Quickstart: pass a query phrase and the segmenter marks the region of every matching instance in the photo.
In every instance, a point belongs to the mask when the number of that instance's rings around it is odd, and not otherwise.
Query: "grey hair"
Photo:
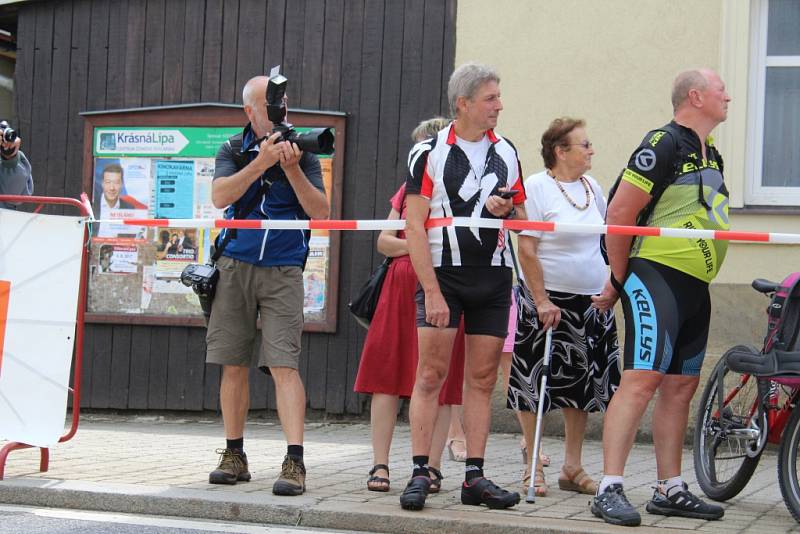
[[[242,92],[243,104],[251,107],[257,104],[256,100],[258,92],[266,98],[265,93],[265,87],[268,80],[267,76],[255,76],[249,80],[245,85]]]
[[[464,97],[471,99],[483,84],[489,82],[494,82],[499,83],[500,79],[498,74],[492,67],[476,63],[467,63],[458,67],[451,75],[448,85],[448,100],[451,113],[455,117],[457,108],[457,98]]]
[[[681,104],[688,98],[689,92],[693,89],[697,89],[704,90],[708,85],[708,78],[701,69],[689,69],[678,74],[674,81],[671,96],[673,111],[677,111]]]
[[[449,124],[450,120],[442,117],[434,117],[423,121],[412,131],[411,138],[415,143],[434,136]]]

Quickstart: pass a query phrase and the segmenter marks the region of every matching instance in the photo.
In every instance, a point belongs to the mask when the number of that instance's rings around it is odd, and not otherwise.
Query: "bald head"
[[[701,91],[706,89],[712,76],[716,76],[713,70],[702,68],[700,69],[694,69],[686,70],[678,74],[673,84],[671,99],[674,111],[677,111],[682,104],[687,100],[690,91],[695,89]]]
[[[243,97],[243,104],[246,106],[257,107],[261,103],[265,102],[266,96],[266,88],[268,80],[268,77],[264,76],[257,76],[250,79],[244,86],[242,95]]]

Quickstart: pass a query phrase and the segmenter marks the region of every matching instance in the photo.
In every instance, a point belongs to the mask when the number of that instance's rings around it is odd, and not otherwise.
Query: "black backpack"
[[[241,132],[227,139],[230,145],[233,153],[233,160],[236,166],[237,171],[243,169],[249,162],[248,157],[246,153],[242,153],[243,134]]]

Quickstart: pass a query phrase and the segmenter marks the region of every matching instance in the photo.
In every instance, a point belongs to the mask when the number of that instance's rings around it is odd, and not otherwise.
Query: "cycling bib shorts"
[[[620,296],[623,305],[625,322],[624,370],[651,370],[666,374],[698,376],[704,359],[708,336],[711,310],[708,284],[697,278],[659,263],[639,258],[631,258],[623,292]]]

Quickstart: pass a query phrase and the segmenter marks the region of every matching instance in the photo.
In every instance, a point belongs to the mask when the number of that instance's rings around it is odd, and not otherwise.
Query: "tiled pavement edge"
[[[534,504],[523,503],[508,511],[497,511],[460,505],[459,491],[464,465],[443,459],[444,484],[441,493],[430,497],[424,512],[404,512],[397,502],[410,470],[409,428],[401,424],[396,431],[391,460],[392,490],[388,493],[368,492],[364,485],[372,461],[368,426],[364,424],[314,423],[307,425],[305,462],[308,470],[307,493],[299,497],[275,497],[270,488],[278,473],[285,449],[282,433],[276,423],[260,421],[250,423],[246,432],[246,448],[254,481],[233,486],[211,486],[206,478],[217,462],[214,450],[223,444],[221,422],[216,419],[172,419],[91,415],[83,419],[75,439],[52,448],[49,473],[38,473],[38,450],[11,452],[6,468],[6,479],[0,483],[0,502],[6,503],[295,525],[381,532],[463,531],[490,530],[503,533],[528,532],[618,532],[621,528],[608,526],[592,516],[588,510],[589,497],[558,490],[556,481],[563,456],[561,441],[545,438],[545,451],[552,456],[552,466],[545,469],[550,491]],[[725,504],[725,520],[712,522],[656,516],[645,513],[643,504],[650,498],[655,470],[652,445],[636,445],[626,470],[627,495],[642,513],[643,527],[631,532],[677,531],[722,532],[800,532],[800,528],[785,508],[777,484],[775,453],[767,450],[752,480],[738,497]],[[487,451],[487,475],[508,489],[521,490],[521,471],[518,435],[492,434]],[[602,463],[600,442],[588,441],[584,447],[584,467],[593,476],[598,477]],[[696,491],[690,450],[684,455],[684,477]]]

